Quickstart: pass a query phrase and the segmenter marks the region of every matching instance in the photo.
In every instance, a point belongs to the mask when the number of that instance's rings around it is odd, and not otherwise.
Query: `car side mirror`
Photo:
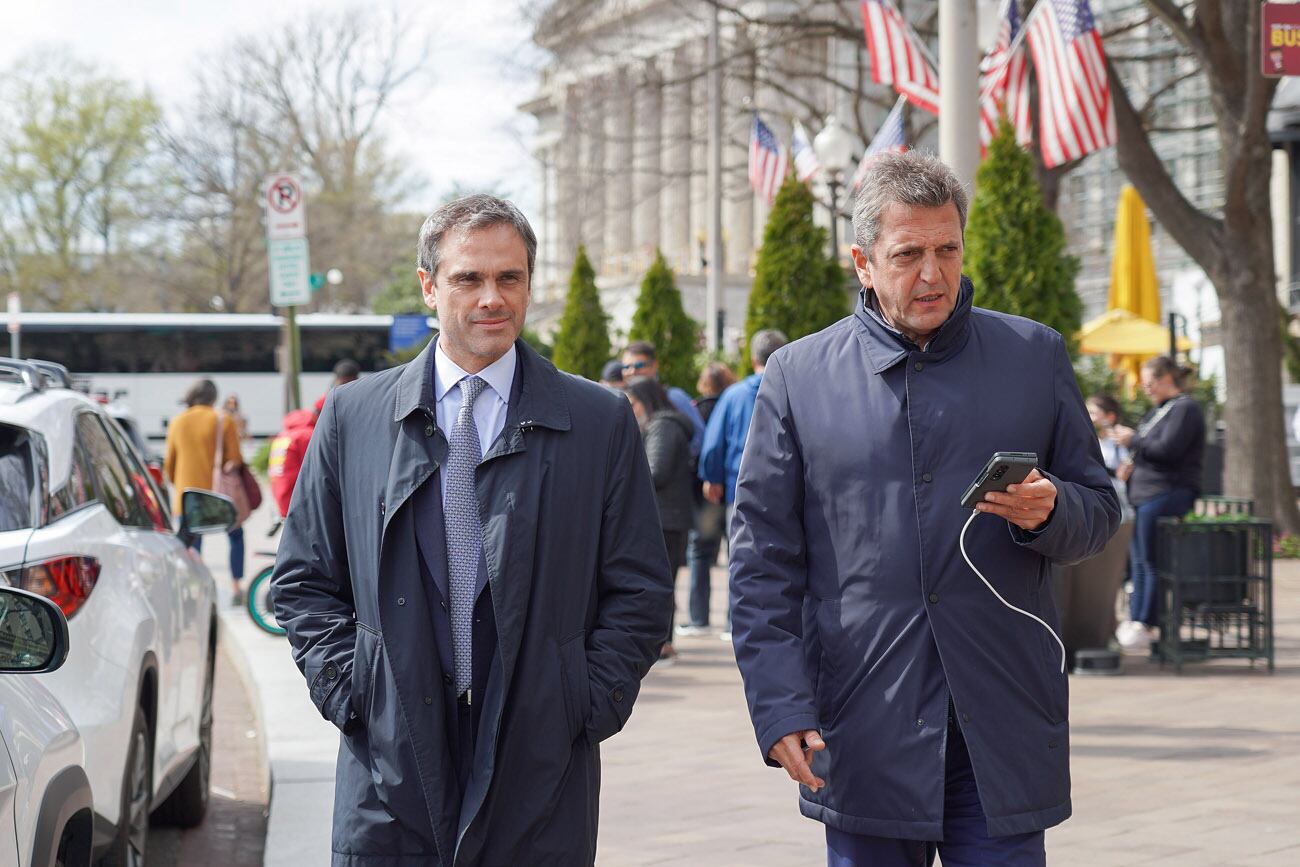
[[[0,673],[40,673],[54,671],[63,665],[69,651],[69,635],[66,617],[57,605],[46,597],[16,588],[0,587]]]
[[[185,489],[182,494],[180,534],[186,542],[194,536],[228,532],[237,520],[236,508],[230,498],[210,491],[197,489]]]

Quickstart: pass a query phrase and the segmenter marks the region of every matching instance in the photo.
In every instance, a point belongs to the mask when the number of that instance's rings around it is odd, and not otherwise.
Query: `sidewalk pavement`
[[[1195,866],[1300,863],[1300,824],[1294,817],[1300,798],[1300,561],[1275,563],[1277,670],[1272,676],[1237,659],[1187,667],[1183,675],[1128,657],[1121,677],[1071,678],[1074,817],[1046,837],[1053,867],[1116,867],[1140,864]],[[678,640],[679,662],[650,672],[627,728],[601,746],[603,773],[599,865],[717,865],[721,867],[790,867],[825,863],[822,827],[798,815],[794,785],[781,772],[761,765],[729,645],[711,637]],[[229,608],[225,544],[215,538],[203,551],[218,581],[227,633],[246,656],[258,693],[273,783],[265,865],[327,864],[337,732],[317,714],[284,641],[259,632],[243,610]],[[245,528],[250,578],[266,562],[250,552],[274,545],[264,538],[270,511],[264,506]],[[714,592],[715,622],[721,622],[722,593]],[[679,577],[679,597],[684,611],[685,571]],[[717,588],[723,587],[725,570],[713,571]]]

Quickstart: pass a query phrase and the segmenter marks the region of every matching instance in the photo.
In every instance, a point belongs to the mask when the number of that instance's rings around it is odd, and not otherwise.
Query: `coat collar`
[[[872,290],[862,288],[855,310],[859,337],[868,355],[873,373],[879,374],[895,365],[913,352],[921,352],[920,347],[887,324],[879,314],[868,306],[868,293]],[[937,331],[925,350],[925,354],[934,361],[942,361],[953,355],[964,346],[969,336],[969,322],[973,298],[973,285],[967,276],[962,276],[957,303],[951,315]]]
[[[524,428],[543,427],[562,431],[571,429],[571,419],[563,377],[550,362],[543,358],[522,339],[515,341],[517,367],[508,411],[507,424],[513,422]],[[433,363],[435,340],[431,341],[414,360],[406,364],[399,378],[396,392],[394,421],[399,422],[417,410],[421,410],[436,420]]]

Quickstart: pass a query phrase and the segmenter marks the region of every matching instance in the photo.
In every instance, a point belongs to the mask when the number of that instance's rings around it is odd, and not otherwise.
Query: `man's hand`
[[[707,481],[703,483],[703,494],[705,499],[709,502],[715,504],[721,504],[723,500],[724,489],[722,484],[711,483]]]
[[[824,781],[813,774],[810,765],[813,752],[825,749],[825,743],[816,729],[788,734],[775,744],[769,752],[769,757],[780,764],[787,772],[790,778],[816,791],[825,785]]]
[[[991,492],[986,494],[985,501],[976,505],[976,510],[999,516],[1027,531],[1037,530],[1046,522],[1054,507],[1057,492],[1053,483],[1034,468],[1022,484],[1010,485],[1005,493]]]

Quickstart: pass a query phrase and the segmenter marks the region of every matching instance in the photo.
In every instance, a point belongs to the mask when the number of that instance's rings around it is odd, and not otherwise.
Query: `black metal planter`
[[[1216,658],[1233,658],[1266,659],[1269,672],[1274,668],[1272,600],[1272,524],[1264,520],[1198,521],[1165,518],[1158,521],[1156,566],[1160,584],[1161,606],[1161,635],[1157,650],[1162,662],[1172,662],[1180,672],[1184,662]]]

